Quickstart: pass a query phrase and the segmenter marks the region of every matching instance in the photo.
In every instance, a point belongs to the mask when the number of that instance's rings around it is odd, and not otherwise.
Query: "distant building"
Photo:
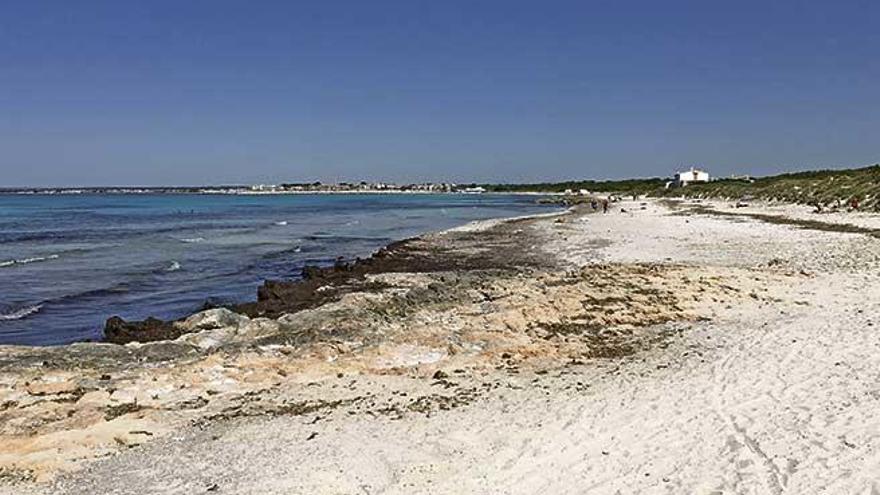
[[[734,174],[729,177],[730,180],[744,181],[742,182],[754,183],[755,179],[749,175],[748,174],[742,175],[736,175]]]
[[[695,182],[710,182],[710,177],[708,172],[692,167],[690,170],[677,173],[673,182],[672,185],[682,187]]]
[[[482,187],[476,186],[478,187],[469,187],[462,190],[463,193],[472,194],[478,194],[485,193],[486,189]]]

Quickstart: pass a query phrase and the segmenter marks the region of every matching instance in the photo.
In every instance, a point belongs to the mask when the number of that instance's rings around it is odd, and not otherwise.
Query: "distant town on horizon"
[[[574,184],[590,184],[606,186],[603,190],[619,184],[631,184],[635,182],[650,184],[661,184],[667,187],[692,183],[722,181],[737,181],[752,182],[758,177],[747,174],[732,174],[722,177],[710,175],[711,169],[703,165],[680,166],[667,177],[642,177],[619,179],[576,179],[541,182],[407,182],[354,180],[350,181],[328,182],[318,180],[308,181],[249,184],[148,186],[52,186],[30,187],[0,187],[0,193],[5,194],[247,194],[322,193],[473,193],[514,191],[519,192],[560,192]],[[845,168],[826,168],[810,170],[799,170],[764,176],[766,178],[796,174],[825,173],[843,173],[860,170],[866,167],[849,167]]]

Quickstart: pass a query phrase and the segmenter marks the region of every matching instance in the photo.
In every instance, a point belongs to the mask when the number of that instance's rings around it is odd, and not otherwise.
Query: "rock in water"
[[[104,330],[104,340],[109,343],[124,344],[132,342],[147,342],[165,340],[172,340],[177,338],[185,332],[176,327],[171,323],[151,317],[139,322],[128,322],[117,316],[113,316],[107,320]]]

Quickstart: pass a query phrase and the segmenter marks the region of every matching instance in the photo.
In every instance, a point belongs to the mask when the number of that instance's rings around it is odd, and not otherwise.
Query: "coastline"
[[[487,191],[477,192],[426,190],[351,190],[277,191],[204,189],[198,188],[175,188],[167,190],[153,190],[149,188],[139,189],[117,189],[111,188],[83,189],[70,189],[37,188],[21,190],[14,189],[0,190],[0,195],[21,195],[28,196],[37,195],[52,196],[100,194],[125,195],[228,195],[256,196],[265,195],[407,195],[509,195],[536,196],[554,196],[565,195],[559,192],[524,191],[520,192]]]
[[[815,487],[851,491],[871,481],[862,475],[843,479],[817,461],[823,453],[798,436],[806,423],[824,418],[824,426],[809,431],[823,439],[823,449],[868,473],[879,438],[843,418],[872,424],[878,400],[869,395],[871,383],[852,379],[880,364],[865,342],[878,315],[878,277],[868,268],[880,264],[878,239],[870,235],[773,223],[743,214],[736,218],[718,212],[740,212],[725,202],[678,202],[648,200],[620,203],[607,216],[576,208],[548,216],[492,221],[428,235],[390,246],[382,261],[338,278],[326,273],[311,290],[334,295],[321,303],[285,316],[247,317],[213,309],[186,320],[194,331],[171,341],[129,345],[79,344],[54,349],[0,348],[0,478],[15,493],[135,492],[147,486],[201,489],[216,484],[235,493],[357,489],[350,479],[329,480],[320,474],[337,468],[355,472],[360,484],[392,493],[532,492],[549,487],[564,493],[588,485],[600,491],[747,489],[758,491]],[[384,458],[388,468],[379,471],[367,461],[352,461],[352,448]],[[267,457],[289,459],[295,475],[266,464]],[[212,466],[231,462],[239,474],[230,479]],[[832,418],[819,413],[831,403],[844,409]],[[875,218],[853,217],[859,226],[876,229]],[[137,474],[123,480],[112,474],[137,467]],[[199,460],[186,468],[177,464],[196,453]],[[224,460],[231,450],[248,461]],[[788,413],[796,403],[805,413]]]
[[[222,353],[252,359],[248,352],[255,348],[286,356],[294,355],[322,374],[329,373],[315,357],[324,355],[326,342],[306,342],[299,338],[304,331],[288,320],[301,319],[306,327],[320,326],[326,321],[339,320],[337,307],[349,305],[346,296],[355,299],[356,306],[375,292],[423,286],[437,273],[459,276],[468,271],[480,272],[475,279],[493,279],[499,271],[510,273],[533,269],[544,264],[525,253],[526,248],[510,249],[512,225],[571,214],[571,209],[531,215],[474,221],[461,226],[391,243],[368,258],[338,267],[315,268],[308,279],[282,283],[281,289],[291,289],[306,302],[287,319],[258,317],[252,319],[225,309],[206,310],[167,324],[182,324],[187,326],[176,338],[142,342],[135,339],[124,345],[105,342],[85,342],[56,346],[0,345],[0,419],[7,420],[15,416],[16,408],[29,409],[24,415],[44,425],[29,424],[23,431],[10,420],[0,432],[7,448],[0,448],[0,481],[23,482],[52,479],[57,473],[78,468],[79,462],[54,457],[39,447],[33,461],[12,452],[20,452],[18,442],[33,437],[52,437],[57,426],[54,418],[39,417],[45,413],[33,404],[64,406],[71,402],[90,410],[87,429],[88,446],[79,445],[84,440],[78,437],[64,447],[52,447],[76,452],[91,451],[86,457],[100,456],[123,445],[135,445],[164,430],[149,422],[151,435],[141,438],[124,432],[128,424],[100,433],[92,430],[106,428],[115,418],[117,408],[133,413],[154,408],[139,406],[137,397],[144,393],[142,385],[129,384],[128,389],[135,396],[120,395],[119,383],[135,379],[143,383],[155,367],[191,366]],[[494,230],[504,252],[484,252],[485,247],[493,242],[485,233]],[[192,377],[177,377],[182,389],[194,385]],[[327,297],[329,283],[340,289]],[[454,286],[467,285],[471,281],[455,280]],[[454,236],[458,244],[450,245],[446,236]],[[432,358],[423,363],[416,356],[414,364],[429,364]],[[390,293],[391,304],[396,307],[395,293]],[[95,410],[104,412],[105,424]],[[259,302],[238,305],[246,308]],[[380,364],[381,371],[390,367],[386,364]],[[214,392],[205,388],[201,395]],[[338,340],[336,331],[330,340]],[[429,294],[426,303],[433,303]]]
[[[255,300],[261,281],[275,278],[296,279],[305,265],[329,266],[341,257],[348,261],[367,256],[394,240],[463,224],[471,220],[553,210],[524,197],[420,196],[323,196],[276,198],[250,198],[194,196],[114,197],[108,195],[77,198],[12,198],[2,202],[13,221],[0,240],[7,249],[0,262],[0,337],[1,344],[54,345],[101,339],[106,320],[114,315],[137,321],[152,316],[173,321],[204,308],[224,306]],[[30,283],[20,284],[22,276]]]
[[[299,279],[289,280],[267,279],[256,290],[256,299],[223,307],[233,312],[252,318],[259,317],[277,318],[290,313],[294,313],[336,301],[347,293],[373,289],[365,278],[370,275],[397,272],[417,273],[427,271],[445,271],[465,269],[484,269],[499,264],[497,260],[471,260],[470,264],[450,259],[448,253],[439,251],[423,241],[461,233],[477,233],[511,223],[557,217],[574,211],[570,208],[549,212],[473,221],[456,227],[391,242],[365,258],[357,258],[349,261],[341,260],[330,266],[305,265]],[[116,344],[140,343],[173,340],[199,329],[187,324],[186,320],[203,311],[201,310],[170,321],[152,317],[139,321],[127,321],[117,316],[110,317],[106,322],[101,342]]]

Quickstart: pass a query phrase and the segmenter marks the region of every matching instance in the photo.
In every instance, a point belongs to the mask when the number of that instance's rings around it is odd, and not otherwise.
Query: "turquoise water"
[[[297,278],[304,264],[330,264],[338,257],[365,256],[392,241],[477,220],[546,211],[547,207],[535,205],[533,197],[512,195],[276,195],[250,196],[216,195],[0,195],[0,344],[57,344],[100,338],[104,320],[114,314],[130,320],[148,317],[175,318],[191,313],[207,303],[224,304],[254,300],[257,286],[266,278]]]

